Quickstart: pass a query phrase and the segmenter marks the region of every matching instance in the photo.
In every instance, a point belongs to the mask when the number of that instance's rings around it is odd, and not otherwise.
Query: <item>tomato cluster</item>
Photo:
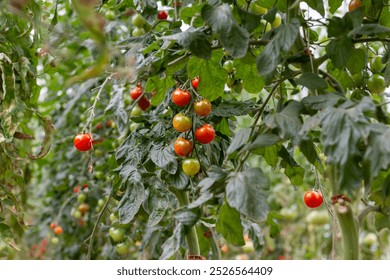
[[[210,124],[206,123],[197,128],[193,134],[190,133],[193,127],[193,119],[197,122],[195,117],[191,117],[182,112],[178,112],[173,118],[172,123],[175,130],[182,133],[187,133],[187,135],[178,137],[174,143],[174,150],[177,155],[181,157],[185,157],[190,156],[193,150],[195,141],[194,140],[202,144],[207,144],[213,141],[215,137],[215,130]],[[178,88],[172,92],[171,98],[174,104],[179,107],[185,107],[186,111],[191,111],[192,109],[196,116],[203,117],[209,115],[212,110],[212,106],[209,101],[200,97],[195,90],[197,89],[200,81],[199,76],[191,80],[192,87],[194,90],[194,95],[197,95],[199,100],[192,103],[194,104],[191,106],[192,97],[190,92],[186,89]],[[195,176],[200,170],[200,161],[196,158],[188,158],[183,160],[182,165],[182,169],[185,174],[189,176]],[[192,141],[188,139],[192,135]]]

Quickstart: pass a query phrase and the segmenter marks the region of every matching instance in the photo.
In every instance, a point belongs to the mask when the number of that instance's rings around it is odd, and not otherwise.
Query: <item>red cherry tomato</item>
[[[53,222],[53,223],[50,224],[50,228],[53,229],[57,227],[57,224]]]
[[[137,87],[132,90],[131,89],[130,96],[133,100],[134,100],[138,99],[141,95],[143,91],[142,87],[138,86]]]
[[[191,100],[191,96],[189,92],[185,90],[182,90],[178,88],[172,94],[172,101],[178,106],[185,106],[189,104]]]
[[[204,99],[200,101],[194,103],[194,110],[196,114],[200,116],[204,116],[208,115],[211,111],[211,104],[208,100]]]
[[[317,191],[311,190],[312,191],[307,191],[304,195],[304,201],[307,207],[312,208],[316,208],[322,205],[323,201],[323,198],[322,193]]]
[[[91,134],[89,133],[80,133],[76,135],[74,139],[74,145],[76,149],[83,152],[87,151],[91,149],[93,145],[93,139]]]
[[[179,113],[175,115],[172,122],[175,129],[180,132],[185,132],[190,130],[192,126],[192,122],[191,118],[188,117],[181,113]]]
[[[150,104],[150,102],[148,98],[144,96],[138,101],[138,106],[144,111],[145,111],[149,108]]]
[[[168,18],[168,14],[164,11],[159,11],[157,16],[159,20],[164,20]]]
[[[195,130],[195,137],[199,142],[203,144],[207,144],[213,141],[215,136],[215,131],[213,127],[209,124],[206,124],[201,127]]]
[[[349,2],[348,8],[349,12],[351,12],[357,9],[362,6],[362,2],[359,0],[353,0]]]
[[[59,235],[63,233],[63,230],[61,226],[58,226],[54,228],[54,233],[57,235]]]
[[[196,89],[198,88],[199,82],[200,81],[199,77],[197,77],[193,79],[191,83],[192,83],[193,88]]]
[[[182,137],[179,137],[174,143],[174,149],[177,155],[184,157],[188,156],[192,152],[193,148],[193,146],[192,142]]]

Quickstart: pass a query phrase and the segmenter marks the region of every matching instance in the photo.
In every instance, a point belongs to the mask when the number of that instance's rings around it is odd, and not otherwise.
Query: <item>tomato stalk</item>
[[[350,203],[349,199],[344,196],[339,194],[338,178],[336,169],[334,165],[328,165],[328,172],[329,170],[328,177],[329,177],[333,195],[332,202],[336,216],[338,220],[342,236],[344,253],[344,259],[349,260],[355,260],[359,258],[359,239],[358,235],[359,231],[359,227],[356,219],[353,213]]]
[[[186,232],[185,237],[188,248],[188,255],[195,256],[200,256],[200,251],[198,238],[195,225],[193,226],[188,228]],[[170,188],[170,190],[174,193],[178,200],[180,207],[185,207],[189,205],[189,199],[188,192],[186,191],[180,191],[174,188]]]

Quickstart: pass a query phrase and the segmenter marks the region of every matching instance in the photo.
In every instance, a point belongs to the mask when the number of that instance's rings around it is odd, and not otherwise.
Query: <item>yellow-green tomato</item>
[[[378,94],[382,93],[385,89],[385,82],[384,77],[378,74],[373,74],[369,79],[367,83],[367,87],[373,95],[374,94]]]
[[[114,212],[112,212],[109,217],[111,222],[117,222],[119,218],[118,217]]]
[[[86,201],[86,194],[84,193],[80,193],[77,197],[77,201],[78,203],[82,203]]]
[[[378,56],[376,57],[374,57],[370,62],[370,70],[374,73],[380,73],[384,67],[385,66],[382,62],[382,57]]]
[[[116,248],[116,250],[118,254],[123,255],[127,254],[129,251],[129,247],[130,247],[128,243],[129,242],[121,242],[123,243],[119,243],[115,246]]]
[[[230,73],[234,71],[234,67],[233,64],[234,64],[233,60],[228,60],[224,62],[223,67],[228,73]]]
[[[133,25],[140,28],[141,26],[142,28],[145,23],[145,19],[139,14],[135,14],[134,16],[133,14],[132,21],[131,19]]]
[[[296,217],[297,219],[298,214],[296,209],[288,208],[282,208],[279,212],[280,215],[282,215],[284,220],[287,221],[293,221]]]
[[[134,28],[132,32],[132,36],[136,37],[141,36],[145,34],[145,30],[143,28],[139,28],[138,27]]]
[[[185,159],[182,164],[182,168],[184,173],[189,176],[193,176],[197,174],[200,170],[200,164],[198,160],[193,158],[191,159]]]
[[[131,111],[130,116],[133,117],[139,116],[142,115],[143,112],[141,108],[138,105],[134,107]]]
[[[321,211],[315,210],[311,212],[310,213],[306,218],[306,222],[310,223],[308,224],[319,226],[327,224],[330,220],[329,215],[327,211]]]
[[[133,121],[130,125],[130,131],[132,132],[138,128],[139,124],[134,122]]]
[[[109,230],[109,234],[113,241],[115,242],[119,242],[123,240],[124,238],[124,232],[122,228],[111,227]]]
[[[59,238],[57,237],[53,237],[51,240],[51,242],[53,245],[57,245],[59,242]]]

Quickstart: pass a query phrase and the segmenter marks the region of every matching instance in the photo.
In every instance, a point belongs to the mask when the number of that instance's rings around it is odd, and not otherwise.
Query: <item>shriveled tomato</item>
[[[172,94],[172,101],[178,106],[185,106],[189,104],[191,100],[191,95],[188,91],[177,88]]]
[[[321,192],[313,190],[309,190],[311,191],[307,191],[304,195],[304,201],[307,207],[312,208],[316,208],[322,205],[323,201],[323,197]]]
[[[192,122],[191,118],[188,117],[181,113],[177,113],[173,119],[173,126],[177,131],[181,132],[185,132],[190,130],[192,126]]]
[[[200,116],[204,116],[208,115],[211,111],[211,104],[208,100],[204,99],[199,101],[198,101],[194,103],[194,110],[196,114]]]
[[[193,151],[193,146],[192,142],[182,137],[179,137],[174,143],[174,149],[177,155],[185,157],[192,153],[192,149]]]
[[[195,137],[199,142],[203,144],[207,144],[213,141],[215,137],[215,131],[213,127],[209,124],[206,124],[201,127],[195,130]]]
[[[194,77],[196,78],[192,79],[191,83],[194,89],[197,89],[199,84],[200,79],[198,78],[200,77]]]
[[[80,133],[76,135],[74,139],[74,145],[76,149],[83,152],[87,151],[91,149],[93,145],[93,139],[91,134],[89,133]]]
[[[131,90],[130,95],[130,97],[134,100],[138,99],[141,95],[142,95],[143,91],[142,87],[138,86],[136,87],[135,88]]]

